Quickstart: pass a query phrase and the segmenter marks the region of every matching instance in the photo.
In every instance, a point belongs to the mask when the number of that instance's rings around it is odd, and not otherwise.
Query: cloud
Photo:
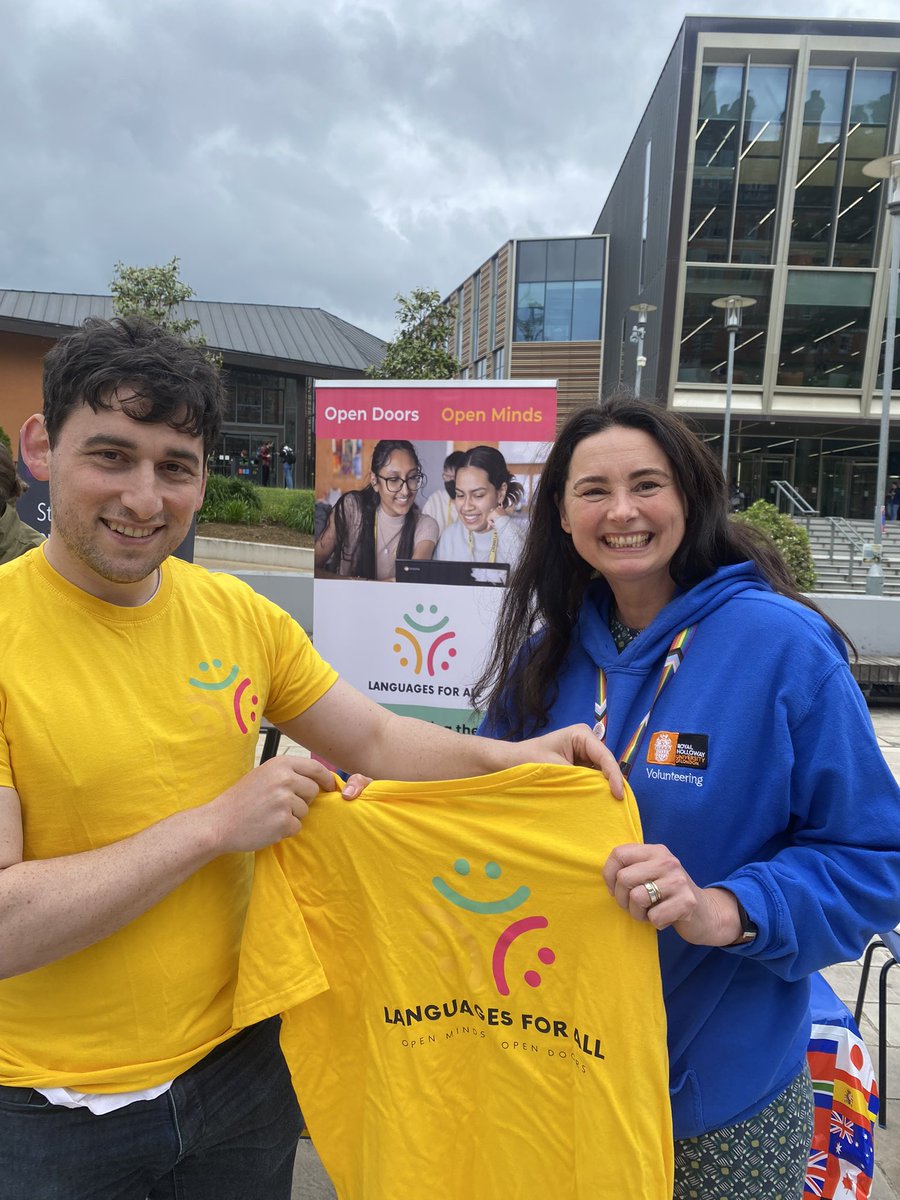
[[[680,5],[663,0],[649,12],[623,0],[572,0],[526,5],[510,0],[340,0],[325,7],[308,0],[158,0],[130,6],[107,0],[6,0],[0,57],[0,104],[5,115],[0,181],[0,286],[53,291],[106,291],[115,260],[146,266],[180,255],[183,276],[202,298],[320,306],[385,337],[393,331],[394,295],[421,284],[447,292],[509,237],[590,231],[684,17]],[[891,17],[893,3],[839,4],[798,0],[793,9],[812,16]],[[731,0],[731,13],[758,15],[758,5]],[[720,4],[699,2],[692,12],[715,13]]]

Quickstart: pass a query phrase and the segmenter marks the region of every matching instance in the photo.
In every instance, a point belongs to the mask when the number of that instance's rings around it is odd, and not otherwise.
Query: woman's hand
[[[570,726],[518,743],[519,748],[525,752],[521,762],[562,762],[599,769],[609,783],[613,796],[620,801],[624,796],[624,781],[617,759],[607,747],[586,724]]]
[[[699,888],[673,853],[665,845],[623,844],[612,851],[603,869],[603,878],[610,893],[619,905],[638,921],[649,921],[658,931],[672,926],[684,940],[692,944],[714,946],[728,946],[738,941],[742,932],[736,897],[723,888]]]

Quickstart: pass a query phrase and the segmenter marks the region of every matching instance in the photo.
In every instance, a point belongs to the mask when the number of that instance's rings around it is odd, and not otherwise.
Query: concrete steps
[[[808,526],[805,519],[798,520],[798,524],[808,529],[812,554],[817,574],[816,592],[855,592],[864,593],[869,564],[861,561],[861,552],[837,531],[832,539],[832,527],[827,518],[811,517]],[[900,596],[900,522],[887,522],[883,539],[884,594]],[[871,543],[873,536],[872,520],[855,520],[846,522],[853,530],[860,542]]]

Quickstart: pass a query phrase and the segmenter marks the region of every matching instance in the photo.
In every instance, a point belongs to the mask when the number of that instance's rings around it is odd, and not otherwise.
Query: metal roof
[[[210,347],[228,355],[243,355],[313,366],[323,366],[361,371],[382,359],[386,345],[381,339],[321,309],[282,306],[190,300],[177,307],[176,316],[195,320]],[[79,325],[89,316],[113,317],[111,296],[29,292],[0,289],[0,325],[7,329],[53,337]]]

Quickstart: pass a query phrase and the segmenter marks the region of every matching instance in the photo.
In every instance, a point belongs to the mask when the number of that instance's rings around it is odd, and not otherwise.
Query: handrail
[[[793,518],[797,512],[806,519],[807,532],[809,528],[809,520],[811,516],[819,516],[819,511],[810,505],[797,489],[786,480],[773,480],[770,485],[776,492],[776,507],[782,496],[790,506],[789,515]]]
[[[797,490],[792,484],[788,484],[787,479],[772,479],[772,486],[778,494],[779,498],[783,496],[791,506],[791,516],[793,516],[793,510],[797,509],[804,517],[818,517],[818,509],[814,509],[810,503]]]

